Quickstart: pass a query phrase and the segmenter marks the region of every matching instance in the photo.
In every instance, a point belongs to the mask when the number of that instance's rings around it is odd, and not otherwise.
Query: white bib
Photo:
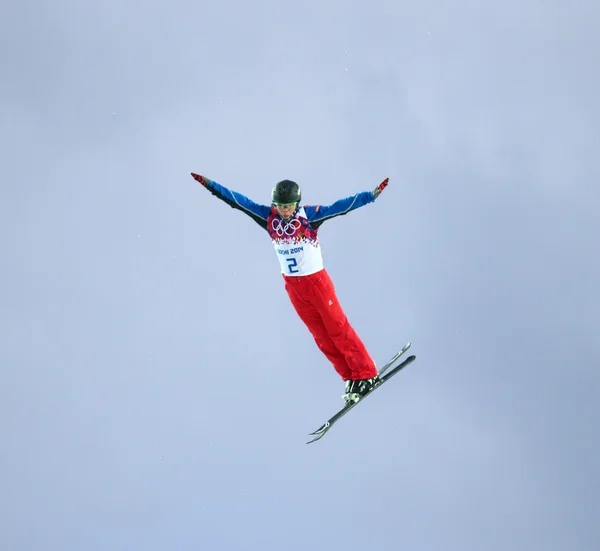
[[[310,227],[303,208],[300,208],[297,214],[291,219],[287,221],[277,216],[271,216],[268,221],[270,234],[281,268],[281,273],[287,276],[303,276],[315,273],[323,269],[323,263],[321,249],[316,230]]]
[[[286,245],[274,243],[275,250],[277,254],[280,264],[282,274],[289,276],[302,276],[312,274],[323,269],[323,264],[320,246],[319,243],[315,246],[311,244],[298,244]]]

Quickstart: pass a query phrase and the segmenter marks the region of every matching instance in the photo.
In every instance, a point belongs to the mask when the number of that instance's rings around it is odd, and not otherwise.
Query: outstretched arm
[[[352,196],[341,199],[328,206],[308,206],[304,208],[312,227],[317,228],[325,221],[334,217],[344,215],[358,208],[366,205],[375,201],[388,184],[389,178],[387,178],[372,191],[358,193]]]
[[[203,185],[210,192],[233,208],[241,211],[248,215],[264,229],[267,229],[267,221],[271,208],[270,206],[258,204],[242,194],[231,190],[204,176],[195,173],[191,173],[194,179]]]

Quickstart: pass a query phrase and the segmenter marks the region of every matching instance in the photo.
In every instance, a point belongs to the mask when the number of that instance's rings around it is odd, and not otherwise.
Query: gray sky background
[[[149,2],[8,2],[0,10],[2,196],[0,454],[0,548],[7,551],[234,550],[500,550],[589,551],[598,549],[600,305],[598,149],[600,118],[598,2],[399,2]],[[340,407],[343,384],[290,307],[270,240],[253,221],[215,199],[188,175],[194,170],[266,204],[275,181],[290,177],[302,184],[305,202],[326,204],[391,179],[379,201],[321,227],[324,257],[346,313],[380,366],[409,339],[417,361],[343,420],[322,441],[306,447],[307,435]]]

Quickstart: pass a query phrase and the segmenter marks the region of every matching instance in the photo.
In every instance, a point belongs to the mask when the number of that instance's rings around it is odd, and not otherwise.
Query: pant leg
[[[307,288],[308,280],[303,280],[299,282],[291,283],[286,280],[285,287],[289,297],[297,313],[312,335],[317,346],[333,365],[338,374],[345,380],[352,379],[352,371],[347,364],[345,356],[340,351],[329,335],[325,325],[321,316],[310,300],[311,290]]]
[[[374,361],[369,354],[363,342],[350,324],[338,300],[332,280],[326,270],[322,270],[314,280],[314,286],[315,296],[312,303],[320,315],[328,335],[337,348],[344,356],[347,364],[351,371],[353,379],[364,379],[373,377],[377,375],[377,369]]]

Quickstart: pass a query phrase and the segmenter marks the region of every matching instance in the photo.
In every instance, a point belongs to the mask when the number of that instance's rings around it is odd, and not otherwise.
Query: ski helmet
[[[301,199],[301,190],[299,186],[296,182],[289,180],[282,180],[276,184],[272,191],[272,203],[278,204],[299,203]]]

